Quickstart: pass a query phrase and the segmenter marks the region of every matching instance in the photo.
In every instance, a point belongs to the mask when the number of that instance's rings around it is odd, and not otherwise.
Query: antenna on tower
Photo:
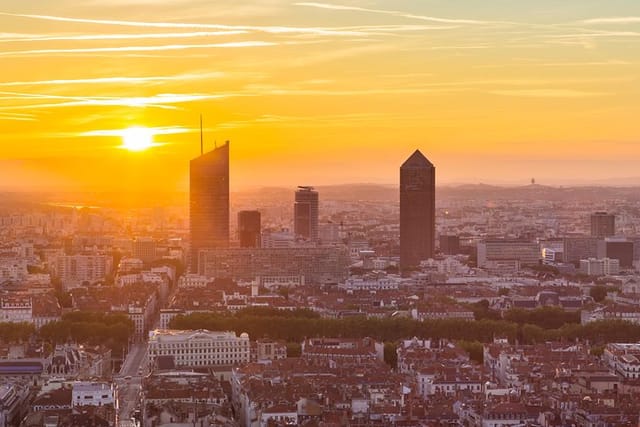
[[[202,114],[200,114],[200,141],[201,155],[205,154],[204,153],[203,144],[203,129],[202,118]]]

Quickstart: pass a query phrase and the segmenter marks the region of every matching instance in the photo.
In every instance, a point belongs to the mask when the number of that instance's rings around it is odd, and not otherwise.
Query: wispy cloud
[[[238,120],[220,123],[216,126],[214,130],[225,129],[230,129],[262,125],[277,124],[278,127],[306,127],[315,128],[329,124],[332,126],[352,126],[357,123],[366,124],[373,123],[380,126],[387,126],[391,127],[396,126],[398,122],[417,121],[423,122],[425,119],[425,114],[400,114],[378,113],[350,113],[346,114],[324,115],[297,116],[287,115],[275,115],[265,114],[251,119],[243,120]]]
[[[325,9],[347,11],[356,11],[370,13],[387,15],[405,18],[433,22],[451,24],[488,24],[493,22],[477,20],[444,18],[414,14],[393,10],[373,9],[354,6],[314,2],[298,2],[293,5]]]
[[[150,46],[129,46],[115,47],[93,48],[75,48],[53,49],[39,49],[16,51],[10,51],[0,52],[0,56],[20,56],[41,55],[64,54],[98,53],[117,52],[139,52],[160,51],[175,50],[198,49],[225,48],[238,48],[265,47],[274,46],[278,44],[274,42],[258,41],[241,41],[237,42],[218,43],[208,44],[192,44],[172,45]]]
[[[640,32],[628,31],[599,31],[597,32],[588,32],[565,34],[548,35],[544,37],[550,38],[561,39],[575,39],[594,38],[617,37],[640,37]]]
[[[362,33],[354,31],[317,27],[275,26],[257,26],[235,25],[210,24],[194,23],[168,22],[133,21],[123,20],[112,20],[77,18],[49,15],[23,14],[17,14],[0,12],[0,15],[52,21],[119,26],[155,28],[206,29],[250,31],[263,32],[273,34],[287,34],[294,33],[323,35],[352,36],[363,35]]]
[[[599,24],[631,24],[640,23],[640,16],[623,16],[621,17],[605,17],[588,19],[580,21],[581,24],[585,24],[589,25],[594,24],[598,25]]]
[[[77,107],[84,106],[115,106],[137,108],[145,108],[150,107],[164,109],[177,109],[173,104],[179,104],[198,101],[219,99],[228,97],[233,95],[227,94],[161,94],[143,97],[90,97],[68,96],[22,93],[12,92],[0,92],[0,94],[7,94],[24,101],[41,100],[58,101],[60,102],[33,103],[29,103],[18,105],[0,106],[0,111],[14,111],[27,110]]]
[[[35,121],[37,120],[35,116],[31,114],[11,113],[0,113],[0,120],[22,121]]]
[[[472,68],[481,69],[504,68],[511,67],[524,67],[528,68],[533,67],[579,67],[602,66],[607,66],[630,65],[633,63],[629,61],[617,60],[608,60],[604,61],[592,61],[552,62],[545,62],[523,61],[499,64],[488,64],[476,65]]]
[[[182,127],[183,126],[173,126],[169,127],[146,127],[145,129],[154,135],[163,135],[182,134],[199,132],[199,129]],[[98,136],[103,137],[121,137],[127,131],[124,129],[103,129],[99,130],[94,130],[83,132],[76,134],[71,134],[83,137],[94,137]]]
[[[546,98],[576,98],[593,97],[610,95],[610,93],[604,92],[595,92],[564,89],[519,89],[515,90],[493,90],[488,92],[491,94],[506,96],[523,97]]]
[[[137,84],[151,82],[184,81],[190,80],[219,78],[224,76],[225,74],[221,72],[211,72],[213,73],[195,74],[183,74],[171,76],[120,77],[76,78],[78,79],[60,79],[29,81],[20,81],[0,82],[0,86],[6,87],[19,86],[41,86],[64,85],[106,84]]]
[[[8,33],[0,33],[0,43],[31,42],[64,41],[85,41],[108,40],[154,39],[189,38],[220,36],[247,34],[249,31],[241,30],[231,30],[227,31],[203,31],[189,32],[149,33],[125,34],[91,34],[69,35],[42,35],[30,34]]]

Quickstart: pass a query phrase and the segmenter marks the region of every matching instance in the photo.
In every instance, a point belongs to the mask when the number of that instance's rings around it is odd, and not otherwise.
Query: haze
[[[188,160],[199,154],[199,115],[204,117],[205,150],[230,139],[232,189],[263,185],[333,184],[347,182],[397,183],[398,165],[418,147],[437,165],[439,182],[525,183],[534,176],[538,182],[558,184],[638,177],[640,93],[640,3],[634,0],[499,1],[403,0],[307,2],[284,1],[112,0],[70,1],[0,0],[0,180],[2,189],[127,190],[187,190]],[[154,134],[151,148],[135,151],[121,148],[123,129],[145,127]]]

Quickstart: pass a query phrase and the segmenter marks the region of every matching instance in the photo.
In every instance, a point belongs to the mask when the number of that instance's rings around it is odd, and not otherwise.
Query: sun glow
[[[154,146],[152,130],[144,127],[133,127],[125,129],[122,133],[122,148],[131,151],[144,151]]]

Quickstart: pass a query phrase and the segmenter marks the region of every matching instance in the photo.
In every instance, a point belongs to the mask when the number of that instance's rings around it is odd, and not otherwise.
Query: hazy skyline
[[[206,148],[231,140],[231,189],[266,185],[331,184],[345,182],[398,183],[397,165],[418,148],[438,166],[438,182],[526,183],[533,176],[541,183],[562,184],[638,176],[636,162],[640,155],[639,93],[640,57],[640,3],[634,0],[605,2],[594,0],[540,1],[364,0],[313,2],[271,0],[257,1],[150,0],[20,1],[0,0],[0,130],[0,181],[2,189],[187,189],[189,160],[199,154],[199,114],[204,116]],[[123,130],[132,127],[149,128],[154,135],[154,146],[141,151],[122,149]]]

